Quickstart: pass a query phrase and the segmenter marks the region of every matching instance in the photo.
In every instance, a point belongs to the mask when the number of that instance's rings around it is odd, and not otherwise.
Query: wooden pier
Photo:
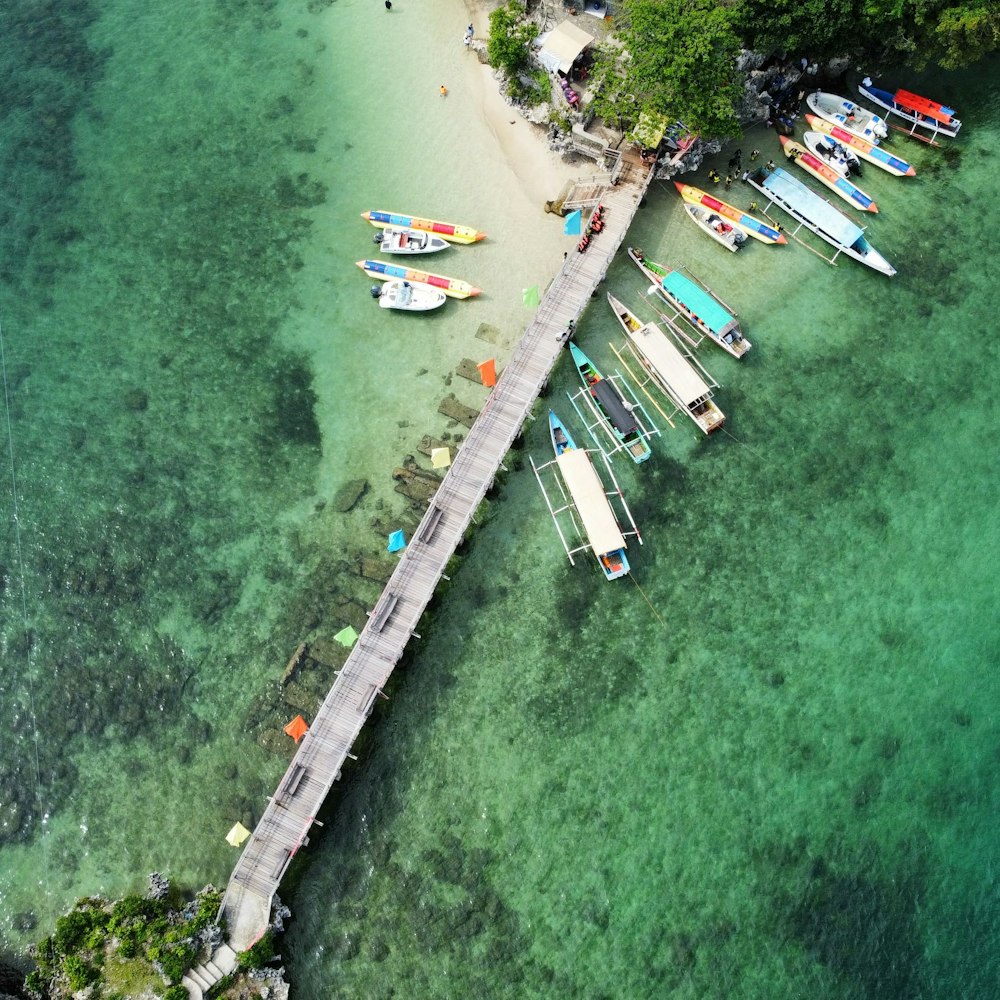
[[[273,896],[296,853],[304,846],[324,800],[341,770],[361,729],[400,658],[454,553],[565,345],[569,323],[578,320],[622,244],[653,174],[635,155],[633,163],[623,156],[613,185],[604,186],[599,198],[605,207],[604,227],[582,255],[573,245],[563,267],[541,299],[541,303],[425,513],[345,663],[266,808],[233,871],[221,904],[232,949],[244,951],[267,930]]]

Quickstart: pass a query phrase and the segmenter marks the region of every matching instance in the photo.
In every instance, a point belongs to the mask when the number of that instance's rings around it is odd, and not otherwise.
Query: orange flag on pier
[[[291,737],[298,743],[308,730],[308,725],[301,715],[297,715],[293,720],[284,727],[284,732]]]
[[[496,384],[497,378],[495,366],[495,359],[492,358],[477,365],[484,386],[488,387],[492,387]]]

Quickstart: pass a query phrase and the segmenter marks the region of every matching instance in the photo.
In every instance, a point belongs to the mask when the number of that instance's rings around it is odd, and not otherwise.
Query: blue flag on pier
[[[565,217],[564,230],[564,235],[581,235],[582,218],[580,210],[576,210]]]
[[[388,540],[387,550],[391,553],[397,552],[405,548],[406,543],[403,530],[396,530],[391,533]]]

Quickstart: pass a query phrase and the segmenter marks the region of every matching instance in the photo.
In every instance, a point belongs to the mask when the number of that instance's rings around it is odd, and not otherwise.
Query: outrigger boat
[[[615,489],[607,491],[586,450],[578,448],[565,426],[551,409],[549,415],[550,433],[555,459],[539,466],[531,459],[532,467],[561,540],[570,562],[575,565],[573,556],[582,551],[592,551],[608,581],[627,575],[630,571],[625,535],[635,536],[642,545],[641,537],[616,480],[607,457],[599,453]],[[558,469],[557,484],[563,503],[555,508],[542,480],[541,472],[553,465]],[[558,515],[569,512],[576,534],[583,543],[571,549],[560,525]],[[608,498],[617,498],[633,530],[624,533]]]
[[[740,359],[751,349],[751,344],[743,335],[737,318],[712,294],[676,269],[648,260],[640,249],[630,247],[627,252],[630,258],[651,283],[662,300],[676,310],[675,316],[671,317],[660,313],[661,317],[671,323],[680,315],[704,337],[708,337],[734,357]],[[678,330],[695,348],[701,341],[694,341]]]
[[[377,260],[364,260],[355,262],[370,278],[386,281],[392,279],[400,279],[438,288],[451,298],[466,298],[479,295],[481,290],[462,280],[418,270]]]
[[[636,464],[647,461],[651,454],[648,438],[659,431],[653,427],[643,406],[630,390],[631,400],[627,400],[615,381],[627,386],[621,376],[604,377],[593,362],[572,340],[569,345],[573,360],[584,387],[576,393],[567,395],[597,446],[605,450],[596,433],[597,428],[603,430],[606,442],[612,444],[611,455],[623,449]],[[582,399],[590,414],[589,419],[577,401]]]
[[[449,246],[448,242],[442,238],[421,230],[391,227],[387,226],[373,237],[373,241],[379,248],[381,252],[391,254],[421,254],[435,252],[445,249]]]
[[[405,280],[393,279],[382,284],[373,286],[371,290],[372,297],[377,299],[381,308],[409,311],[427,311],[435,309],[443,305],[447,298],[444,292],[425,284],[415,284]]]
[[[848,100],[833,94],[817,91],[807,96],[807,105],[816,115],[835,125],[839,126],[859,137],[874,143],[888,135],[888,129],[884,120],[867,109]]]
[[[831,137],[867,161],[891,174],[898,176],[915,176],[916,172],[915,168],[904,160],[895,156],[886,149],[854,134],[815,115],[805,114],[806,121],[814,129]]]
[[[720,200],[698,188],[675,181],[675,186],[685,202],[694,205],[700,205],[724,217],[750,236],[766,244],[786,244],[787,240],[784,234],[751,215],[730,204]]]
[[[615,297],[608,292],[607,298],[625,333],[633,354],[645,368],[651,380],[670,400],[679,412],[685,413],[703,433],[709,434],[723,426],[726,417],[712,399],[712,389],[718,385],[689,352],[685,352],[654,323],[643,323]]]
[[[843,145],[831,136],[821,131],[805,131],[803,138],[803,142],[807,149],[828,165],[842,177],[847,178],[853,175],[861,176],[861,167],[859,157],[851,150]]]
[[[685,203],[684,209],[688,216],[708,235],[714,240],[732,252],[739,250],[747,242],[747,236],[743,231],[724,219],[717,213],[698,205]]]
[[[841,175],[828,164],[800,144],[785,136],[779,136],[783,151],[787,157],[855,208],[878,214],[878,206],[871,197],[851,181]]]
[[[930,142],[940,134],[953,138],[957,136],[962,124],[954,110],[946,106],[902,89],[891,92],[874,87],[870,78],[866,77],[858,87],[860,94],[884,108],[890,113],[912,123],[912,127],[908,129],[892,126],[917,138],[928,140],[915,132],[918,127],[932,132]]]
[[[450,242],[469,244],[484,239],[486,234],[470,227],[377,210],[360,213],[362,217],[376,227],[391,226],[425,231],[437,234]]]
[[[748,174],[748,182],[772,203],[780,206],[800,224],[792,235],[804,226],[836,249],[834,256],[826,260],[832,264],[841,252],[890,277],[897,272],[868,241],[864,234],[864,230],[826,200],[781,168],[772,170],[762,167]]]

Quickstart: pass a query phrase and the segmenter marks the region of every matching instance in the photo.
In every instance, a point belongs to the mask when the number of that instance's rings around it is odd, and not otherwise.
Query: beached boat
[[[740,229],[725,219],[721,215],[702,206],[685,202],[684,209],[686,213],[707,235],[730,251],[735,252],[741,248],[747,241],[747,235]]]
[[[626,399],[613,378],[606,378],[581,348],[571,341],[569,345],[573,361],[584,387],[575,394],[567,393],[571,402],[597,445],[604,451],[605,444],[611,444],[611,453],[624,450],[637,465],[652,456],[648,438],[658,431],[647,426],[649,418],[633,393],[631,400]],[[599,428],[604,432],[605,441],[603,445],[595,432]],[[577,399],[581,398],[589,413],[583,413]]]
[[[549,425],[554,457],[553,461],[538,465],[531,458],[531,463],[548,508],[570,562],[575,564],[572,556],[582,551],[592,551],[607,580],[613,580],[627,575],[630,571],[625,535],[633,536],[643,543],[606,456],[600,453],[606,473],[613,485],[613,490],[607,491],[587,451],[577,447],[567,428],[554,412],[549,410]],[[562,502],[554,507],[542,478],[542,472],[554,465],[559,474],[556,481]],[[570,546],[560,524],[559,515],[568,515],[582,544]],[[617,500],[633,528],[624,532],[611,504],[612,498]]]
[[[712,389],[718,385],[689,353],[685,354],[676,343],[654,323],[643,323],[619,300],[608,292],[607,298],[627,337],[634,354],[646,369],[651,379],[676,407],[678,412],[684,412],[706,435],[724,426],[725,416],[712,399]]]
[[[836,252],[829,262],[833,263],[841,252],[889,277],[897,272],[888,262],[868,241],[862,228],[826,200],[781,168],[769,169],[762,167],[748,174],[748,182],[772,203],[778,205],[798,222],[835,248]]]
[[[807,95],[807,105],[813,113],[831,123],[839,126],[861,138],[876,143],[888,134],[888,129],[884,120],[867,109],[851,101],[833,94],[817,91]]]
[[[362,212],[361,217],[377,227],[389,226],[431,232],[450,242],[469,244],[484,239],[486,234],[470,227],[377,210]]]
[[[686,203],[701,206],[724,217],[750,236],[766,244],[787,244],[787,238],[773,227],[732,205],[720,200],[698,188],[675,181],[675,186]]]
[[[380,252],[397,255],[433,253],[448,248],[449,244],[443,238],[421,230],[392,227],[387,226],[373,236],[373,241],[378,245]]]
[[[862,171],[859,157],[851,150],[843,145],[831,136],[821,131],[805,131],[802,141],[808,150],[833,169],[842,177],[861,176]]]
[[[428,311],[441,307],[446,301],[447,297],[443,291],[426,284],[415,284],[405,280],[393,279],[372,287],[371,291],[372,297],[377,299],[381,308],[409,311]]]
[[[811,114],[805,114],[806,121],[814,129],[831,137],[866,161],[895,176],[915,176],[916,169],[906,161],[894,155],[883,146],[875,144],[821,118]]]
[[[753,346],[743,335],[737,318],[710,292],[674,268],[648,260],[640,249],[630,247],[627,252],[630,258],[656,289],[658,295],[702,335],[709,338],[735,358],[742,358]]]
[[[451,298],[466,298],[479,295],[481,290],[473,286],[466,281],[377,260],[363,260],[355,262],[370,278],[386,281],[393,279],[399,279],[430,286],[438,288]]]
[[[938,135],[944,135],[953,138],[957,136],[962,124],[953,109],[905,90],[899,89],[891,92],[875,87],[869,77],[865,77],[858,89],[863,96],[895,115],[912,124],[910,129],[899,129],[923,139],[915,130],[921,128],[931,132],[931,141]]]
[[[869,195],[851,181],[837,172],[834,168],[801,145],[788,137],[780,136],[780,140],[784,154],[791,160],[855,208],[874,213],[878,212],[877,204]]]

